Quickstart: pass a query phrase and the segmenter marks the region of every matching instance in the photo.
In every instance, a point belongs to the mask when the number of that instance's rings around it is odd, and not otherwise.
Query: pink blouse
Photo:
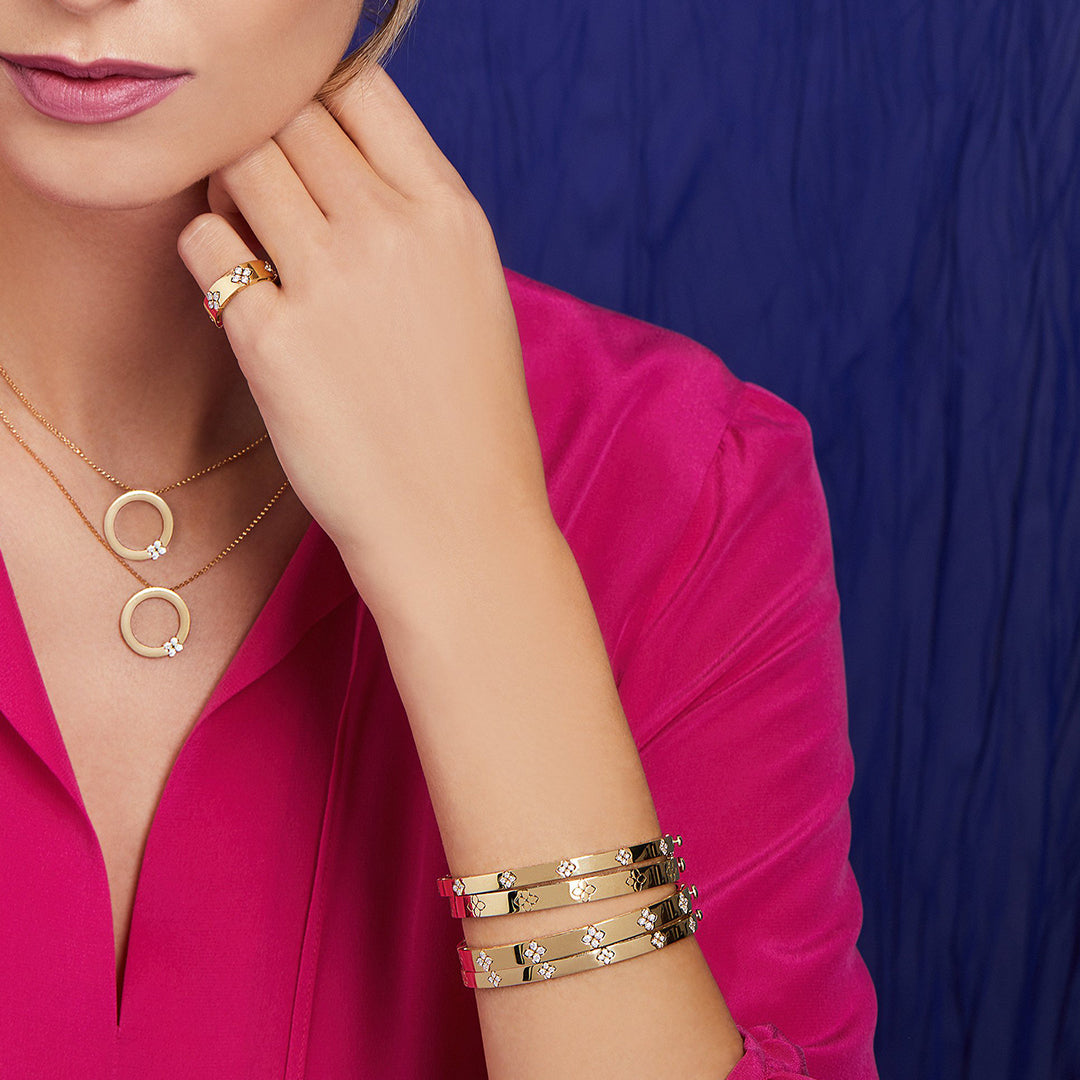
[[[463,935],[434,884],[447,868],[424,779],[377,630],[328,536],[313,522],[178,754],[153,819],[138,880],[121,1002],[117,1003],[111,909],[104,862],[44,687],[6,571],[0,566],[0,1077],[96,1080],[223,1078],[473,1080],[486,1074],[474,996],[461,982],[455,947]],[[767,1077],[872,1078],[876,995],[856,945],[863,909],[848,859],[853,762],[848,738],[838,605],[826,511],[806,420],[771,393],[735,378],[712,352],[681,335],[595,306],[507,270],[553,512],[581,566],[664,830],[684,834],[685,881],[698,884],[704,917],[696,936],[746,1042],[733,1080]]]

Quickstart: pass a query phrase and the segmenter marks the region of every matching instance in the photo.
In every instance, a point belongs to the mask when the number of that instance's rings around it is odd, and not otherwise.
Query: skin
[[[194,77],[156,108],[114,124],[72,125],[42,117],[0,78],[0,256],[17,268],[0,295],[4,364],[45,414],[118,474],[152,487],[201,468],[267,428],[273,449],[176,494],[193,533],[235,534],[286,474],[292,491],[238,551],[184,593],[200,620],[184,653],[204,662],[158,664],[133,656],[115,633],[115,616],[132,583],[77,522],[59,493],[10,438],[0,443],[0,543],[107,868],[117,944],[118,993],[141,848],[171,761],[312,516],[333,540],[379,628],[412,728],[453,874],[546,860],[555,852],[599,850],[659,834],[659,824],[583,581],[549,508],[514,318],[492,232],[479,206],[387,75],[375,68],[325,107],[311,100],[348,43],[358,14],[355,2],[275,0],[227,6],[194,0],[8,0],[0,11],[0,51],[126,56],[190,70]],[[662,1046],[666,1076],[722,1078],[741,1057],[742,1043],[696,942],[690,938],[641,961],[529,987],[476,993],[490,1077],[638,1075],[643,1046]],[[202,312],[199,293],[231,265],[268,253],[282,281],[245,289],[224,309],[224,334]],[[470,945],[501,943],[582,925],[573,908],[462,922]],[[530,774],[536,762],[553,762],[543,815],[523,807],[515,776]],[[73,495],[94,507],[116,495],[99,477],[71,470]],[[63,450],[23,414],[21,427],[47,461],[61,463]],[[86,650],[75,657],[55,644],[70,619],[85,628]],[[73,538],[62,568],[41,555],[53,535]],[[624,898],[591,904],[593,922],[632,908]],[[640,893],[633,904],[652,903],[670,889]],[[187,556],[193,569],[210,557],[202,550]],[[50,288],[64,266],[63,292]]]

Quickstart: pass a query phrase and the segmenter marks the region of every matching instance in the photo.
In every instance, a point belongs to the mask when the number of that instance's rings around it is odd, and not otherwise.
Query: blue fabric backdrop
[[[388,68],[488,213],[506,265],[593,301],[687,333],[717,351],[737,374],[779,392],[810,418],[832,517],[848,664],[852,740],[856,758],[852,859],[866,903],[861,947],[879,990],[878,1058],[883,1078],[1080,1078],[1080,708],[1080,484],[1080,366],[1077,361],[1080,248],[1080,6],[1072,0],[1001,0],[851,4],[821,0],[693,1],[661,6],[628,0],[505,0],[479,5],[423,0],[417,21]]]

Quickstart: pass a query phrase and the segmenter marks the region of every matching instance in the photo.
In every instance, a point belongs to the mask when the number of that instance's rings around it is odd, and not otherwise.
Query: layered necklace
[[[109,506],[104,515],[102,532],[97,529],[56,475],[25,441],[1,408],[0,420],[24,449],[50,477],[76,511],[83,522],[102,545],[143,587],[128,599],[121,612],[119,622],[121,637],[137,655],[150,658],[174,657],[180,653],[189,635],[191,624],[190,610],[178,592],[216,565],[245,539],[289,486],[287,479],[240,534],[204,566],[180,582],[170,587],[152,585],[129,564],[147,561],[156,561],[165,555],[174,532],[174,514],[162,494],[193,481],[245,456],[269,438],[267,433],[221,460],[186,477],[153,490],[125,483],[96,464],[71,440],[50,423],[15,384],[6,370],[0,365],[0,374],[23,404],[40,423],[92,469],[124,491]],[[176,633],[161,645],[148,645],[136,638],[131,627],[133,614],[140,604],[149,599],[162,599],[171,604],[177,614],[179,625]],[[160,535],[144,548],[130,548],[117,538],[115,526],[117,516],[122,508],[133,502],[146,502],[160,513],[162,524]]]

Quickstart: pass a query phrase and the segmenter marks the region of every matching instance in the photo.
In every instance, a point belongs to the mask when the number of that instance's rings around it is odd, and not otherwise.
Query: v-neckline
[[[335,546],[316,520],[312,519],[283,571],[212,692],[172,764],[152,817],[136,882],[122,974],[111,966],[117,1036],[121,1032],[125,1000],[130,996],[131,946],[143,883],[147,876],[146,855],[151,849],[150,841],[178,766],[193,735],[215,711],[282,660],[314,625],[357,591]],[[96,837],[29,635],[3,556],[0,552],[0,722],[5,718],[52,773],[80,809]],[[115,959],[115,942],[110,918],[111,954]],[[118,973],[122,987],[117,994]],[[98,838],[99,856],[104,858]]]

